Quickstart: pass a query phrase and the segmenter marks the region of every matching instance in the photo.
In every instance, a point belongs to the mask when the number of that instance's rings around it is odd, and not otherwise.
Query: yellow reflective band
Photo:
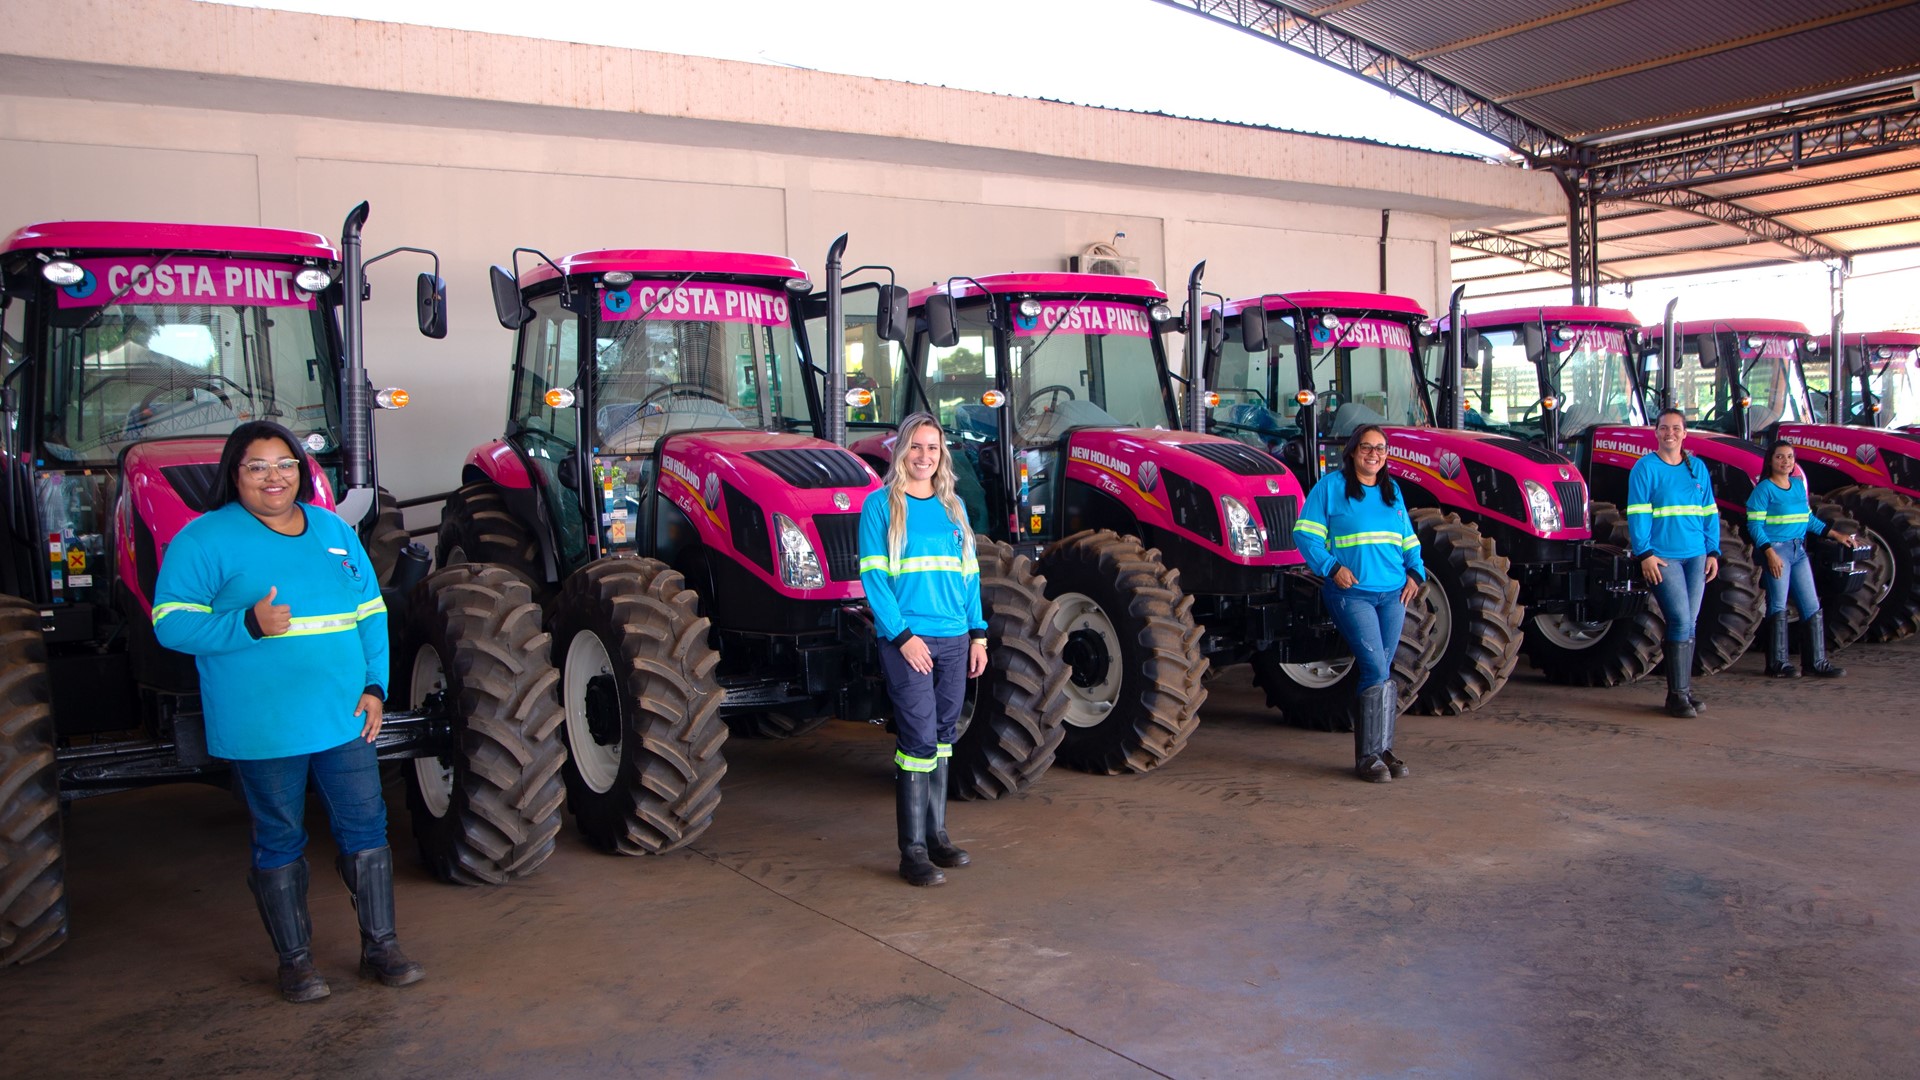
[[[901,560],[896,574],[927,572],[940,572],[963,573],[966,567],[961,557],[954,556],[917,556]]]
[[[1409,536],[1403,539],[1401,546],[1403,550],[1414,550],[1418,548],[1419,544],[1418,538]]]
[[[896,765],[903,770],[911,772],[932,772],[936,765],[936,759],[911,757],[900,751],[896,751],[895,760]]]
[[[1717,507],[1710,505],[1688,505],[1664,506],[1653,509],[1651,513],[1655,518],[1683,517],[1717,516]]]
[[[1757,511],[1750,511],[1749,516],[1750,520],[1756,522],[1764,524],[1769,520],[1769,516],[1765,512]]]
[[[936,759],[948,759],[952,757],[952,748],[951,744],[939,743],[936,748]]]
[[[1379,544],[1400,546],[1403,538],[1398,532],[1373,531],[1350,534],[1333,537],[1333,544],[1337,547],[1346,547]]]
[[[377,597],[362,604],[356,610],[356,619],[363,620],[376,614],[385,613],[387,609],[383,598]]]
[[[292,618],[290,628],[281,637],[313,636],[343,632],[355,629],[360,619],[357,614],[336,614],[332,615],[299,617]]]
[[[859,570],[863,573],[870,571],[890,572],[889,557],[881,555],[862,556],[859,563]]]
[[[1626,508],[1627,515],[1640,514],[1650,514],[1652,511],[1652,503],[1644,503],[1640,504],[1629,504]]]
[[[1780,524],[1807,524],[1811,515],[1807,513],[1800,514],[1775,514],[1770,517],[1766,515],[1758,515],[1758,521]]]
[[[168,615],[178,611],[193,611],[202,613],[211,614],[212,610],[210,606],[181,602],[170,602],[163,604],[156,605],[153,610],[152,622],[156,625]]]
[[[1327,530],[1324,524],[1314,521],[1298,521],[1295,526],[1295,532],[1304,533],[1318,537],[1324,540],[1327,535]]]

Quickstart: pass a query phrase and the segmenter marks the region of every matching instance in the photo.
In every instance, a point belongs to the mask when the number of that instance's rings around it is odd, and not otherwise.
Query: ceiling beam
[[[1638,201],[1654,203],[1695,214],[1737,229],[1753,238],[1782,244],[1809,260],[1832,262],[1844,268],[1851,266],[1846,254],[1816,239],[1812,234],[1804,232],[1760,212],[1746,208],[1735,202],[1690,189],[1674,188],[1652,192],[1639,196]]]
[[[1314,5],[1276,0],[1157,0],[1233,27],[1352,74],[1414,101],[1517,151],[1536,163],[1572,161],[1572,148],[1560,137],[1529,122],[1480,95],[1392,53],[1338,29],[1312,15]]]
[[[1623,4],[1632,0],[1594,0],[1588,3],[1431,48],[1408,54],[1407,60],[1417,63],[1423,63],[1431,58],[1478,46],[1580,17]],[[1315,15],[1325,14],[1316,10]]]
[[[1637,199],[1652,192],[1776,173],[1804,166],[1839,162],[1898,150],[1920,148],[1920,103],[1908,89],[1904,102],[1867,112],[1795,124],[1792,116],[1779,121],[1725,126],[1668,138],[1656,138],[1610,146],[1598,152],[1587,181],[1602,199]]]

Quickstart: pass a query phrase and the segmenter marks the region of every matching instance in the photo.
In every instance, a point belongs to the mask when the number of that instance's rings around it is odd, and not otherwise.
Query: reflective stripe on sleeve
[[[190,611],[211,614],[212,610],[211,606],[181,602],[170,602],[154,606],[152,622],[156,625],[168,615],[178,611]]]

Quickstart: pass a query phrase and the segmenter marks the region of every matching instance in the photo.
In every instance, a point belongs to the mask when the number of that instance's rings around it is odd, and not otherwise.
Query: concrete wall
[[[1383,210],[1390,211],[1386,287],[1434,307],[1444,299],[1450,230],[1552,213],[1561,198],[1548,177],[1454,158],[1356,143],[719,61],[165,0],[0,5],[0,196],[9,228],[36,220],[101,217],[276,225],[337,235],[343,214],[361,198],[372,202],[368,251],[407,243],[439,252],[454,308],[448,339],[431,343],[412,332],[410,275],[423,264],[398,258],[374,269],[368,359],[374,382],[407,385],[417,404],[379,419],[383,481],[403,496],[451,487],[464,449],[502,429],[512,338],[492,320],[485,270],[522,244],[557,254],[593,247],[686,247],[784,252],[817,275],[828,242],[849,231],[851,262],[888,262],[911,287],[954,273],[1064,269],[1066,257],[1122,231],[1140,272],[1178,292],[1195,261],[1208,260],[1207,286],[1229,295],[1300,288],[1376,289]],[[289,74],[325,71],[325,83]]]

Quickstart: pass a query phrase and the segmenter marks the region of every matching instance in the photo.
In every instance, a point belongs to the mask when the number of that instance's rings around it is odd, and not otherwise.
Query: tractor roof
[[[1711,320],[1693,320],[1674,324],[1676,333],[1684,337],[1723,332],[1736,333],[1809,334],[1808,328],[1802,323],[1796,321],[1764,318],[1736,318]],[[1663,325],[1657,324],[1641,328],[1641,334],[1654,340],[1663,336]]]
[[[1407,297],[1377,293],[1336,291],[1304,291],[1242,298],[1225,303],[1225,314],[1230,317],[1259,304],[1269,311],[1285,312],[1308,309],[1367,312],[1384,312],[1424,318],[1428,312],[1416,301]]]
[[[1846,333],[1842,336],[1849,345],[1911,347],[1920,346],[1920,333],[1889,331]],[[1822,334],[1816,340],[1823,351],[1830,346],[1831,334]]]
[[[1464,313],[1462,319],[1464,326],[1473,329],[1510,326],[1539,322],[1560,323],[1611,324],[1627,328],[1636,328],[1641,325],[1638,319],[1630,310],[1578,305],[1514,308],[1491,311]]]
[[[807,278],[805,272],[792,260],[783,256],[748,253],[683,250],[633,249],[604,249],[576,253],[556,260],[561,272],[570,275],[624,271],[646,278],[672,278],[692,275],[772,278],[782,281]],[[542,260],[525,272],[519,279],[522,287],[553,280],[558,276],[553,266]]]
[[[331,242],[317,233],[244,226],[108,221],[61,221],[29,225],[12,232],[0,250],[9,253],[24,251],[63,251],[76,256],[90,251],[193,252],[255,256],[306,258],[337,262],[339,256]]]
[[[1045,294],[1071,296],[1119,297],[1163,302],[1167,295],[1150,279],[1124,276],[1078,273],[1005,273],[974,278],[950,279],[948,283],[914,291],[910,297],[910,307],[920,307],[930,296],[946,293],[958,299],[985,294]]]

